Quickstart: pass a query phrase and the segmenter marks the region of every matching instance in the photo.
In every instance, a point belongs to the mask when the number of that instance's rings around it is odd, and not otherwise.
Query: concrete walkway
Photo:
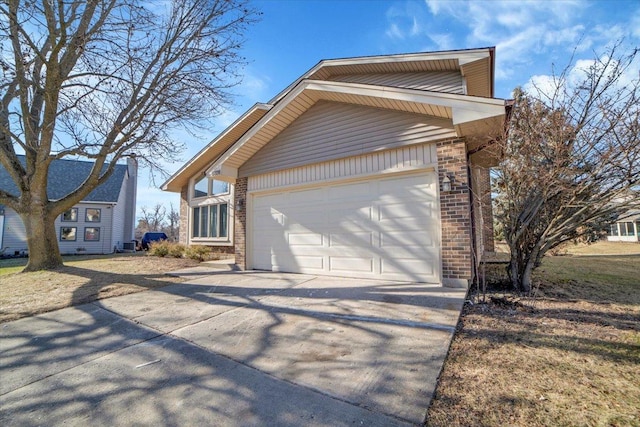
[[[192,281],[61,310],[0,325],[0,426],[60,425],[154,425],[175,426],[198,425],[235,426],[401,426],[422,424],[464,300],[464,291],[420,284],[361,280],[278,273],[207,271],[180,271]]]

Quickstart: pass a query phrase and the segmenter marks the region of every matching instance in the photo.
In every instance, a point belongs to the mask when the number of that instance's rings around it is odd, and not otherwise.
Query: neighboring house
[[[255,104],[164,183],[161,189],[181,193],[180,242],[187,244],[206,244],[235,254],[238,268],[435,283],[451,286],[467,286],[473,277],[473,255],[494,250],[488,169],[476,166],[490,166],[483,149],[504,126],[507,106],[504,100],[494,98],[494,47],[468,50],[323,60],[266,104]]]
[[[632,242],[640,242],[640,210],[631,210],[621,215],[619,220],[611,225],[609,233],[607,237],[607,241]]]
[[[124,243],[131,243],[134,234],[136,198],[137,165],[135,160],[129,159],[128,164],[117,164],[113,173],[106,182],[96,188],[82,201],[56,219],[55,224],[61,254],[85,253],[90,254],[105,254],[124,249]],[[65,196],[78,187],[89,174],[93,166],[92,162],[69,160],[55,160],[50,164],[48,182],[48,196],[50,200],[56,200]],[[27,253],[27,242],[24,224],[18,214],[6,206],[0,205],[0,247],[4,254],[18,255]],[[16,196],[19,192],[5,169],[0,165],[0,188]]]

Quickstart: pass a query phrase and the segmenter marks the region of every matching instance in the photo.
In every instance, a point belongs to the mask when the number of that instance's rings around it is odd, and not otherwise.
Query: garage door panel
[[[251,268],[271,269],[304,273],[431,282],[440,282],[439,211],[435,172],[396,176],[386,176],[365,181],[322,185],[302,190],[284,190],[279,193],[253,196],[250,216],[252,235],[248,247]]]
[[[423,221],[434,216],[434,208],[431,203],[427,203],[419,204],[414,202],[407,205],[406,201],[405,203],[390,203],[379,206],[379,216],[380,220],[395,220],[407,218],[417,218]]]
[[[427,264],[427,270],[425,270],[425,263],[420,260],[396,258],[392,260],[382,259],[381,266],[382,274],[407,275],[412,275],[415,277],[422,277],[436,274],[432,265]]]
[[[289,194],[289,200],[292,205],[298,204],[309,203],[317,204],[324,203],[324,192],[320,189],[311,189],[313,190],[291,191]]]
[[[380,240],[380,246],[383,248],[392,248],[412,246],[417,247],[435,247],[436,241],[432,234],[423,230],[407,231],[388,231],[381,233]]]
[[[304,233],[288,232],[288,241],[289,245],[294,246],[313,246],[322,247],[324,241],[323,234],[319,233]]]
[[[371,184],[367,181],[362,183],[339,185],[333,185],[328,187],[328,194],[327,201],[330,202],[345,201],[364,200],[368,200],[371,193]]]
[[[329,259],[329,268],[331,272],[338,273],[345,273],[349,274],[354,272],[374,274],[374,259],[372,258],[351,257],[345,256],[331,256]]]
[[[324,268],[324,256],[306,256],[302,255],[296,258],[297,265],[301,270],[304,269],[307,273],[310,270],[315,270],[322,271]]]
[[[372,220],[373,214],[373,208],[370,206],[364,206],[354,204],[350,205],[344,205],[331,209],[328,214],[330,224],[340,224],[344,222],[349,223],[359,223],[364,221],[369,222]]]
[[[343,232],[329,232],[329,246],[333,248],[347,248],[355,245],[370,248],[374,242],[374,233],[370,231],[356,231],[347,233]]]

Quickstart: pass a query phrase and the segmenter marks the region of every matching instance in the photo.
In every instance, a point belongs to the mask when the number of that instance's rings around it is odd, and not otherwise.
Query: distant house
[[[336,59],[321,61],[266,104],[255,104],[164,183],[162,190],[181,193],[180,241],[185,244],[209,245],[234,254],[238,268],[433,283],[466,287],[473,276],[473,255],[494,250],[490,203],[479,204],[478,200],[490,200],[489,171],[492,161],[484,149],[504,127],[508,106],[503,99],[494,98],[494,48]]]
[[[640,242],[640,210],[631,210],[620,216],[618,221],[610,225],[610,229],[607,238],[608,241],[630,242]]]
[[[127,164],[118,164],[110,178],[104,183],[95,189],[83,200],[57,218],[55,224],[61,254],[85,253],[90,254],[105,254],[124,249],[124,243],[130,243],[134,237],[136,197],[137,169],[136,161],[130,159]],[[48,187],[48,196],[50,200],[60,199],[78,187],[90,173],[93,163],[84,161],[66,160],[54,160],[49,168]],[[20,216],[10,208],[0,205],[0,248],[3,254],[18,255],[27,253],[27,242],[25,228]],[[12,194],[18,194],[18,190],[5,169],[0,165],[0,188]]]

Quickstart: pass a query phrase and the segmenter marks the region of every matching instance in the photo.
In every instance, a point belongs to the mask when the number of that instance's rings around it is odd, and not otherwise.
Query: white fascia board
[[[210,170],[220,169],[222,172],[222,167],[226,161],[230,158],[252,137],[266,124],[291,102],[296,97],[306,89],[305,81],[287,93],[283,99],[274,106],[235,143],[221,156],[211,165]]]
[[[389,99],[424,104],[434,105],[451,108],[453,113],[453,125],[505,114],[505,101],[501,99],[488,98],[438,92],[432,92],[420,90],[352,83],[318,81],[308,80],[305,86],[307,90],[314,90],[326,92],[334,92],[378,98]]]
[[[214,146],[219,141],[254,112],[257,110],[265,110],[267,111],[273,107],[272,105],[263,103],[255,103],[252,107],[239,117],[230,125],[204,147],[193,157],[187,162],[177,171],[163,183],[159,188],[167,192],[169,183],[176,177],[178,176],[186,170],[197,160],[201,157],[206,155],[210,148]]]

